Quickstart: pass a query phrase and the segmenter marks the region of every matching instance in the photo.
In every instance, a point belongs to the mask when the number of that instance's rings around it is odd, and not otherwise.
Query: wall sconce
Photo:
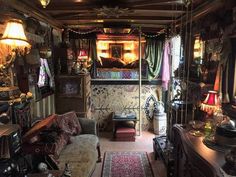
[[[0,86],[3,87],[7,87],[11,86],[11,82],[10,75],[8,70],[10,67],[14,62],[17,55],[23,55],[27,53],[29,51],[26,49],[30,48],[30,45],[25,35],[25,34],[22,21],[17,19],[11,19],[13,20],[9,20],[6,26],[6,28],[1,39],[0,38],[0,42],[6,44],[11,47],[12,51],[12,53],[6,59],[6,63],[1,65],[0,66]]]
[[[49,4],[51,0],[39,0],[41,4],[43,7],[44,8],[46,8],[48,4]]]

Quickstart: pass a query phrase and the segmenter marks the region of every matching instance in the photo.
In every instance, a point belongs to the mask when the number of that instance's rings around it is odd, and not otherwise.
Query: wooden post
[[[142,126],[142,119],[141,112],[142,114],[141,110],[142,112],[141,108],[142,104],[141,106],[141,102],[142,86],[142,62],[141,64],[142,60],[141,55],[142,50],[141,43],[141,27],[139,27],[139,136],[141,136]]]

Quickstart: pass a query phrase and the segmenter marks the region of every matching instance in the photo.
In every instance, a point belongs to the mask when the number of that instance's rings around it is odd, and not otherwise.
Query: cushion
[[[32,138],[38,134],[43,130],[50,128],[52,124],[53,124],[56,119],[57,115],[55,114],[49,116],[48,117],[43,119],[39,122],[37,123],[27,132],[25,134],[22,138],[22,141],[25,142],[29,141]]]
[[[139,68],[139,60],[134,60],[136,61],[133,61],[127,64],[125,67],[126,68],[132,69]],[[147,61],[144,59],[141,60],[142,67],[146,66],[147,65]]]
[[[58,117],[56,121],[58,127],[63,131],[70,135],[79,135],[81,133],[82,129],[77,116],[75,112],[73,111],[60,115],[58,115]]]
[[[102,62],[100,63],[102,63],[102,67],[105,68],[111,68],[115,67],[118,68],[123,68],[125,66],[125,62],[120,59],[109,58],[105,58],[100,56]]]

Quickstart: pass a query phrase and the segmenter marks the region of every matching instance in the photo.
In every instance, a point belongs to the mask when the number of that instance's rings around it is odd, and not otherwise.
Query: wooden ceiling
[[[187,11],[186,5],[186,1],[192,1],[190,0],[52,0],[46,8],[43,8],[38,0],[8,0],[7,3],[16,9],[21,11],[31,16],[36,17],[40,20],[45,21],[56,27],[60,28],[89,29],[97,27],[141,27],[142,31],[148,33],[157,33],[170,26],[177,25],[181,21],[186,20],[185,16]],[[220,0],[193,0],[193,17],[197,18],[199,14],[208,12],[217,8],[223,4]],[[190,9],[191,5],[189,5],[187,9]]]

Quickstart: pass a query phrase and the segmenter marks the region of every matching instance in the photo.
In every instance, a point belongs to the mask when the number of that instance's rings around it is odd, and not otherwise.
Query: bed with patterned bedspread
[[[101,59],[96,62],[96,76],[95,74],[96,79],[139,79],[139,60],[136,60],[132,62],[127,64],[123,62],[123,61],[119,59],[109,58],[100,57]],[[142,59],[142,65],[141,69],[142,73],[142,78],[147,78],[148,67],[147,62],[146,60]]]

